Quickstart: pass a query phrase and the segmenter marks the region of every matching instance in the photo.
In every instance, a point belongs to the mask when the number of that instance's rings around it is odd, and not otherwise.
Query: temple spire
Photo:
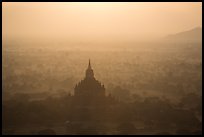
[[[90,60],[89,58],[89,62],[88,67],[86,71],[86,78],[94,78],[93,68],[92,70]]]
[[[89,61],[88,68],[91,68],[90,58]]]

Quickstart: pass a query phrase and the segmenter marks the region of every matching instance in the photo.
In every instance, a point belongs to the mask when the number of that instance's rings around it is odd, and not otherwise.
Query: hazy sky
[[[166,2],[162,3],[131,3],[91,3],[30,3],[32,2],[26,3],[7,3],[3,2],[3,39],[16,38],[36,38],[34,39],[43,38],[54,39],[79,40],[98,41],[107,39],[108,40],[135,40],[144,38],[147,39],[153,37],[159,37],[178,32],[183,31],[197,27],[202,27],[202,2],[192,3],[189,2],[185,3],[170,3]]]

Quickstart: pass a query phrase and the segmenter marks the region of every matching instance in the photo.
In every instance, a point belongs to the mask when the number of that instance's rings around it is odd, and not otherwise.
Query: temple
[[[122,107],[121,103],[116,100],[110,95],[106,96],[105,92],[105,88],[104,85],[95,78],[93,69],[92,68],[90,60],[89,59],[88,66],[85,72],[85,76],[81,81],[77,83],[74,89],[74,95],[72,96],[68,96],[67,104],[67,119],[72,122],[71,123],[68,130],[71,134],[77,132],[75,131],[80,131],[84,132],[80,129],[83,127],[87,127],[89,129],[85,132],[91,133],[98,132],[98,130],[102,131],[102,128],[98,129],[95,124],[98,123],[96,124],[102,125],[114,118],[109,115],[114,115],[117,110],[121,105]],[[92,125],[94,127],[89,127],[88,125]]]
[[[87,67],[85,78],[82,80],[77,84],[76,85],[74,89],[74,96],[78,97],[91,98],[101,98],[105,97],[105,89],[104,85],[102,85],[99,81],[95,79],[93,70],[91,66],[90,59],[89,60],[88,69]]]

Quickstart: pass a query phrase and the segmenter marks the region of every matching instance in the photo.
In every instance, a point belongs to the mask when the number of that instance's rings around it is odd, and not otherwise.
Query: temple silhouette
[[[105,89],[104,85],[95,78],[94,75],[93,68],[92,70],[90,59],[89,60],[88,67],[85,72],[85,78],[83,79],[75,85],[74,90],[74,95],[70,97],[70,112],[68,116],[70,121],[100,121],[107,117],[108,116],[107,109],[116,104],[117,104],[117,101],[110,95],[106,96]]]
[[[74,91],[74,95],[77,97],[90,98],[88,99],[99,98],[104,98],[105,96],[105,89],[104,85],[102,85],[99,81],[95,79],[93,69],[91,67],[90,58],[89,60],[88,69],[87,67],[85,78],[82,80],[75,86]]]

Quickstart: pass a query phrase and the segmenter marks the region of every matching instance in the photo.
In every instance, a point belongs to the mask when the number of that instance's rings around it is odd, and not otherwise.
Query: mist
[[[133,2],[103,3],[82,2],[76,3],[72,2],[62,3],[19,3],[3,2],[2,11],[2,36],[2,106],[2,126],[3,134],[8,135],[128,135],[202,135],[202,2],[151,3]]]
[[[85,3],[80,3],[3,3],[3,40],[9,39],[22,40],[39,40],[43,41],[50,40],[78,42],[78,41],[87,42],[120,41],[146,41],[157,38],[164,37],[169,34],[177,33],[197,27],[202,26],[202,3],[192,3],[188,2],[184,3],[122,3]]]

